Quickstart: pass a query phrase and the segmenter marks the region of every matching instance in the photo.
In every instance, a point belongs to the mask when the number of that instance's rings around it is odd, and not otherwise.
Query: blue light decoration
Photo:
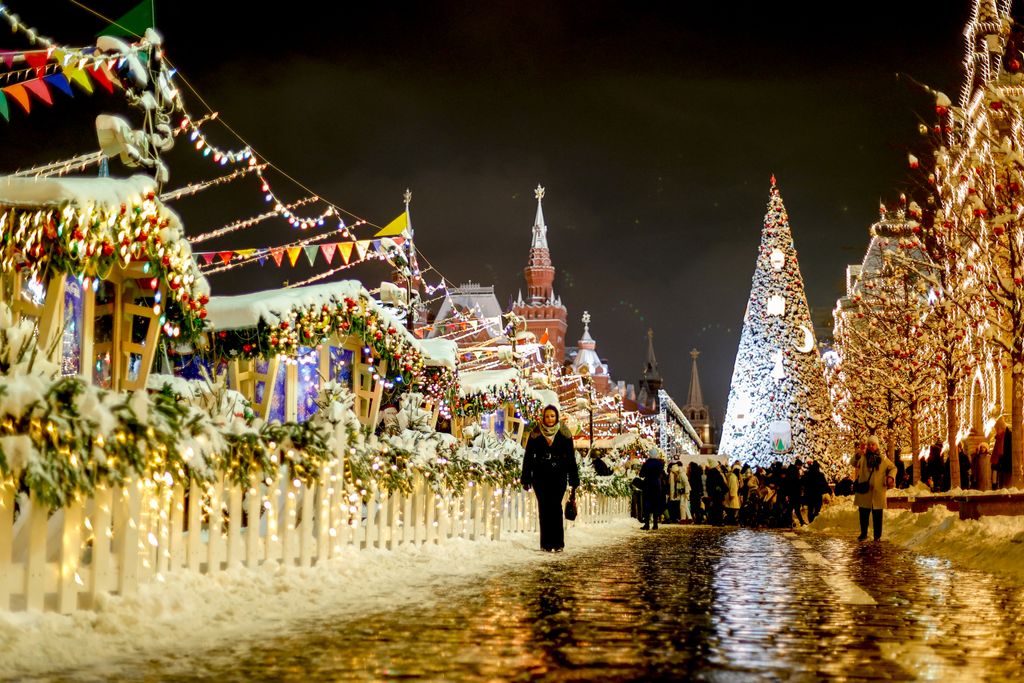
[[[74,276],[68,275],[66,279],[64,303],[61,366],[61,376],[72,376],[80,374],[82,370],[81,348],[82,344],[82,324],[84,312],[82,283]]]
[[[352,350],[341,347],[333,346],[329,346],[329,370],[328,375],[330,379],[351,389],[353,385],[352,369],[354,354]]]
[[[296,417],[299,422],[304,422],[311,418],[317,410],[317,399],[319,395],[319,352],[314,348],[300,346],[296,357],[298,370],[297,374],[296,391],[297,410]]]

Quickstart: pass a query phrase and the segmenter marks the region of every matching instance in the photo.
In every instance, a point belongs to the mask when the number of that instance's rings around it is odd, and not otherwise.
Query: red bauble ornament
[[[207,313],[206,309],[203,309],[199,311],[198,316],[200,319],[204,319],[207,317]]]
[[[1001,110],[1003,107],[1003,103],[997,100],[990,103],[990,105],[991,109],[996,110]]]
[[[102,252],[103,256],[109,257],[113,254],[114,250],[113,245],[108,242],[104,242],[102,246]]]

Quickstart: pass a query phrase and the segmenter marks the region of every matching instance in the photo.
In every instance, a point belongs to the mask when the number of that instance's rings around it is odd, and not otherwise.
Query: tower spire
[[[653,380],[661,380],[653,345],[653,329],[649,329],[647,333],[648,341],[647,355],[644,368],[643,374],[646,379]]]
[[[542,202],[545,192],[544,187],[539,184],[534,192],[537,200],[537,208],[533,230],[533,237],[531,245],[531,249],[548,249],[548,244],[546,238],[546,233],[547,229],[543,213]]]
[[[689,388],[688,399],[686,407],[702,407],[704,404],[698,371],[697,363],[697,359],[700,353],[697,349],[692,349],[690,355],[692,359],[691,374],[691,380]]]

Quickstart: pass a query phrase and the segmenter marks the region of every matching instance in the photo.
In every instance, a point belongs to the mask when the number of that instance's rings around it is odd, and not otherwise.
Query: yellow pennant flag
[[[342,242],[338,244],[338,248],[341,254],[346,265],[349,263],[351,255],[354,245],[354,243],[350,242]]]
[[[374,237],[389,237],[403,234],[408,229],[408,212],[404,212],[396,218],[374,235]]]
[[[299,256],[302,251],[302,247],[293,247],[287,249],[288,257],[292,266],[294,267]]]
[[[83,69],[71,67],[63,69],[64,74],[70,82],[74,82],[87,93],[90,94],[93,92],[93,85],[87,74]]]

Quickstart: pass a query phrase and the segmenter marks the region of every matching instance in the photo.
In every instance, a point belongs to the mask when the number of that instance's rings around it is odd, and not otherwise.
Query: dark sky
[[[294,2],[257,10],[254,3],[164,2],[155,8],[170,58],[213,108],[262,155],[340,206],[381,225],[400,213],[402,191],[410,186],[418,246],[448,279],[494,284],[503,305],[521,288],[535,207],[532,189],[541,182],[558,292],[570,311],[569,340],[579,338],[584,308],[593,314],[592,333],[615,378],[635,382],[641,369],[648,325],[655,330],[655,348],[670,393],[683,403],[689,380],[689,348],[700,348],[703,392],[721,421],[773,172],[786,202],[811,306],[827,314],[842,289],[845,264],[860,261],[879,199],[893,199],[905,186],[907,148],[917,143],[917,117],[928,117],[931,101],[897,71],[955,95],[969,0],[829,3],[556,2],[488,1],[396,3]],[[92,116],[118,108],[116,97],[55,97],[55,105],[0,124],[5,171],[96,149]],[[175,203],[192,235],[266,210],[254,179]],[[67,0],[8,0],[7,6],[43,32],[69,44],[88,44],[102,23]],[[215,294],[239,293],[308,277],[314,270],[253,266],[211,278]],[[223,248],[269,246],[296,238],[283,220],[217,242]],[[171,155],[171,188],[217,172],[180,145]],[[91,6],[113,17],[131,8],[136,0],[93,0]],[[213,126],[204,130],[227,147],[236,144],[225,129]],[[347,271],[372,286],[381,276],[372,268]],[[304,194],[281,178],[274,185],[288,199]],[[27,47],[21,38],[4,31],[6,48]],[[204,108],[186,92],[193,114]]]

